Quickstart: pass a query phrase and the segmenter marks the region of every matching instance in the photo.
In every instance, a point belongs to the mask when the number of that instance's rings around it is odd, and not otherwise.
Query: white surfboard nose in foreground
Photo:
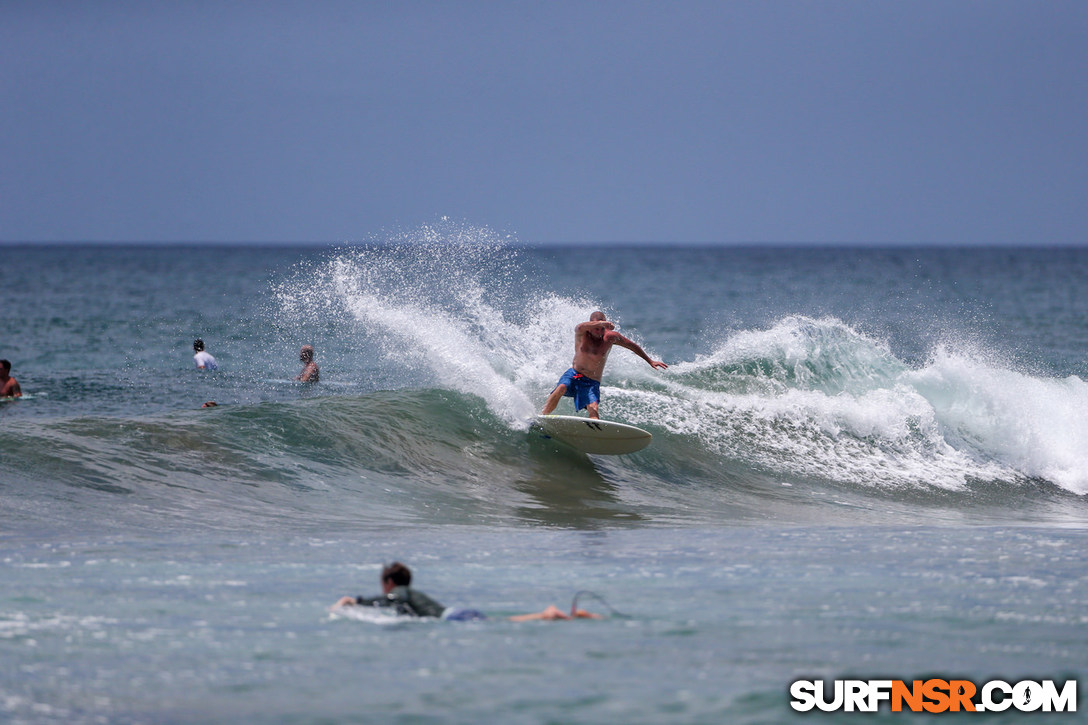
[[[566,415],[539,415],[534,418],[533,426],[546,437],[554,438],[584,453],[615,455],[635,452],[648,446],[652,440],[652,434],[637,427],[617,422]]]

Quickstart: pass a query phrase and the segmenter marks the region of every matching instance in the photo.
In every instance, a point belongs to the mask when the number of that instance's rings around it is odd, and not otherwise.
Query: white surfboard
[[[534,420],[534,428],[545,437],[556,439],[585,453],[613,455],[631,453],[642,449],[649,445],[653,438],[649,432],[631,425],[611,421],[564,415],[539,415]]]

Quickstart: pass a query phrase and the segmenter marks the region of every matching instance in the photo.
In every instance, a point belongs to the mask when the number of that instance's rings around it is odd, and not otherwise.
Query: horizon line
[[[607,240],[601,241],[569,240],[524,241],[514,240],[507,243],[515,247],[583,246],[650,247],[662,246],[747,248],[760,247],[794,248],[798,247],[903,248],[921,247],[968,248],[1077,248],[1088,247],[1087,241],[845,241],[761,241]],[[219,247],[259,246],[280,247],[330,247],[396,244],[391,241],[361,240],[211,240],[108,240],[100,239],[78,240],[16,240],[0,239],[0,246],[10,247],[19,246],[152,246],[159,247],[182,246]]]

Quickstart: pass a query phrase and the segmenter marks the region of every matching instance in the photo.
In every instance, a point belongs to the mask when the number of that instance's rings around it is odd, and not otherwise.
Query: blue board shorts
[[[563,375],[557,384],[567,386],[563,397],[573,397],[576,410],[581,410],[585,408],[591,403],[600,403],[600,381],[594,380],[577,372],[574,368],[570,368]]]

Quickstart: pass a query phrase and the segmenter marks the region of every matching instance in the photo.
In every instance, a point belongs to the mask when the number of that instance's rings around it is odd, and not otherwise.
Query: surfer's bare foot
[[[574,618],[601,619],[603,619],[603,616],[583,609],[578,609],[574,614]]]
[[[595,614],[579,608],[575,613],[573,617],[564,612],[552,604],[544,610],[540,612],[509,617],[509,621],[522,622],[527,621],[546,620],[550,621],[555,620],[567,620],[575,618],[603,619],[600,615]]]
[[[509,621],[519,622],[539,620],[546,620],[569,619],[569,616],[564,613],[552,604],[543,611],[534,613],[509,617]]]

